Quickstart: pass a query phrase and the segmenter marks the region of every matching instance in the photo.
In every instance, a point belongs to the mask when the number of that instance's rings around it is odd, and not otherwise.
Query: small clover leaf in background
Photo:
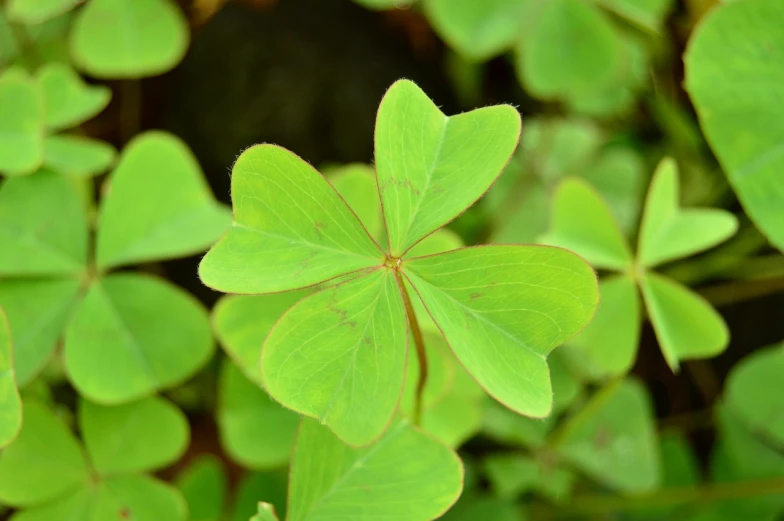
[[[0,449],[6,446],[14,440],[18,434],[22,424],[22,405],[16,382],[14,366],[12,337],[8,320],[2,308],[0,306]]]
[[[763,436],[758,435],[724,403],[719,403],[715,411],[718,429],[718,442],[714,449],[711,471],[713,480],[720,482],[738,482],[776,478],[780,479],[784,474],[784,455]],[[776,519],[784,510],[784,500],[780,493],[773,492],[755,497],[732,499],[720,502],[720,512],[716,517],[721,521],[736,519]]]
[[[171,0],[91,0],[77,15],[70,37],[70,55],[75,65],[92,76],[102,78],[138,78],[158,75],[172,69],[183,57],[187,49],[190,37],[187,21],[177,4]]]
[[[645,387],[635,380],[627,378],[608,385],[595,394],[585,407],[566,421],[560,432],[555,435],[555,449],[562,457],[576,468],[598,481],[614,489],[626,492],[644,492],[656,488],[660,481],[660,457],[658,453],[659,444],[655,428],[653,408]]]
[[[251,469],[263,469],[282,466],[288,461],[296,434],[299,419],[298,415],[273,401],[257,383],[248,379],[238,367],[229,361],[224,361],[220,375],[218,408],[216,412],[221,442],[226,453],[234,460]]]
[[[8,0],[6,7],[6,13],[10,20],[27,24],[39,24],[57,16],[67,12],[78,4],[83,0]]]
[[[108,179],[99,214],[96,250],[96,262],[99,270],[155,260],[175,258],[196,253],[205,249],[225,230],[231,220],[226,208],[215,200],[196,160],[186,145],[176,137],[162,132],[147,132],[131,141],[125,148],[120,161]],[[179,188],[175,191],[171,190],[172,185]]]
[[[50,130],[59,130],[76,126],[83,122],[92,118],[105,109],[111,98],[111,90],[104,86],[98,86],[88,85],[73,69],[66,65],[58,63],[48,63],[37,71],[36,76],[44,95],[46,103],[45,125]]]
[[[0,172],[9,175],[20,175],[32,173],[42,164],[44,155],[44,131],[45,103],[42,91],[38,83],[21,68],[13,67],[0,73]]]
[[[642,220],[636,257],[632,255],[628,245],[605,203],[589,185],[577,179],[569,179],[562,182],[554,198],[550,231],[541,238],[542,242],[572,249],[581,254],[596,267],[622,272],[602,279],[601,286],[603,298],[595,320],[570,344],[587,365],[587,372],[597,376],[618,375],[627,372],[635,360],[642,318],[637,287],[638,285],[665,359],[673,370],[677,370],[681,359],[712,357],[725,349],[728,342],[728,330],[722,318],[703,298],[676,282],[649,270],[659,264],[696,253],[716,245],[734,234],[738,225],[734,216],[722,210],[710,209],[681,209],[678,205],[678,178],[675,163],[667,158],[658,167],[651,182]]]
[[[68,174],[78,177],[88,177],[102,173],[110,167],[116,158],[116,150],[108,143],[78,135],[61,135],[46,136],[44,143],[44,166],[54,171]]]
[[[22,509],[13,517],[14,521],[36,521],[50,519],[81,519],[89,512],[97,519],[131,518],[146,521],[165,519],[184,521],[187,517],[187,506],[179,491],[167,484],[144,474],[161,468],[179,459],[187,446],[189,437],[187,420],[179,409],[162,399],[156,397],[114,408],[106,408],[83,400],[80,405],[79,422],[84,438],[83,448],[65,425],[46,407],[34,401],[24,401],[24,424],[18,438],[0,454],[0,501]]]
[[[77,125],[91,118],[104,109],[109,101],[111,94],[108,88],[88,86],[65,64],[49,63],[38,70],[34,80],[19,68],[11,68],[0,77],[0,103],[8,113],[0,115],[4,122],[3,136],[0,140],[0,151],[4,159],[0,161],[0,170],[9,175],[29,174],[44,166],[57,172],[82,176],[94,175],[103,172],[113,163],[116,153],[112,146],[101,141],[78,135],[45,135],[50,132]]]
[[[382,516],[403,521],[428,521],[439,517],[456,501],[462,489],[463,469],[461,462],[453,452],[432,438],[420,432],[403,420],[397,422],[371,447],[360,449],[350,447],[341,442],[328,428],[309,418],[303,418],[291,464],[287,521],[308,521],[329,517],[352,521]]]
[[[104,198],[98,220],[97,249],[101,263],[97,271],[88,255],[88,223],[84,202],[74,179],[43,170],[32,175],[6,180],[0,189],[0,237],[17,246],[0,260],[0,304],[5,307],[16,338],[16,370],[20,387],[28,383],[44,366],[65,330],[65,368],[72,382],[83,395],[101,403],[120,403],[137,399],[184,380],[206,363],[214,349],[206,310],[193,296],[153,276],[129,273],[104,274],[108,267],[190,254],[205,248],[221,234],[229,222],[229,212],[212,199],[200,171],[185,145],[171,135],[153,132],[138,137],[128,145],[115,172],[108,179],[109,193]],[[147,191],[146,204],[139,204],[137,196]],[[182,187],[172,198],[170,184]]]
[[[327,424],[342,440],[359,447],[379,438],[392,419],[403,387],[408,339],[413,336],[418,351],[424,350],[411,297],[418,297],[458,358],[483,387],[515,411],[534,416],[547,416],[553,403],[546,355],[591,320],[598,298],[594,273],[580,258],[563,250],[544,247],[494,246],[435,253],[422,249],[411,259],[415,245],[459,215],[489,188],[515,149],[521,124],[517,111],[508,106],[488,107],[452,117],[445,116],[414,83],[404,80],[393,84],[380,104],[376,129],[376,158],[377,180],[390,251],[383,251],[331,185],[321,175],[294,154],[269,144],[247,149],[234,164],[232,183],[235,221],[227,234],[207,253],[200,265],[200,277],[209,286],[232,293],[272,293],[308,287],[341,277],[341,281],[297,301],[269,331],[261,352],[261,375],[266,391],[284,405]]]
[[[686,69],[686,87],[695,106],[702,127],[745,211],[777,249],[784,251],[784,205],[780,204],[784,196],[784,157],[780,152],[784,143],[784,129],[781,125],[784,114],[780,101],[784,91],[780,65],[784,57],[784,36],[781,31],[781,20],[784,15],[784,5],[776,0],[763,0],[755,2],[737,2],[712,10],[695,29],[684,58]]]
[[[225,471],[219,459],[211,455],[201,455],[194,459],[185,470],[178,475],[175,481],[176,485],[180,490],[188,505],[189,521],[220,521],[223,517],[224,509],[226,505],[229,485]]]

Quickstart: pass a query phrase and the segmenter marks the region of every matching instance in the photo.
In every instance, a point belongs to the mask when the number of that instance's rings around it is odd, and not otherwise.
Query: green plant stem
[[[699,290],[700,294],[715,306],[719,307],[757,298],[775,293],[784,292],[784,276],[758,280],[735,281],[707,287]]]
[[[417,354],[419,365],[419,378],[417,383],[413,419],[414,424],[418,426],[421,424],[421,415],[424,390],[428,376],[428,369],[427,360],[423,338],[408,292],[399,269],[396,266],[393,270],[403,298],[409,325],[411,329]]]
[[[592,516],[614,512],[627,511],[642,509],[714,502],[724,500],[746,498],[765,495],[784,494],[784,476],[768,479],[721,483],[710,483],[695,487],[677,487],[665,489],[647,496],[635,497],[628,497],[608,495],[594,495],[576,496],[567,504],[560,506],[557,511],[537,512],[537,519],[551,519],[568,518],[578,515]]]

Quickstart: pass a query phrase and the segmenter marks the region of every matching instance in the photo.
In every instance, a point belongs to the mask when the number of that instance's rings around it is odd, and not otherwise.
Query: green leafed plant
[[[7,70],[0,77],[0,103],[3,107],[4,130],[0,142],[0,171],[8,175],[21,175],[33,173],[43,166],[49,169],[65,174],[86,177],[104,172],[114,161],[116,153],[112,146],[104,142],[76,134],[51,134],[63,129],[76,126],[100,113],[109,103],[111,92],[105,87],[87,85],[74,71],[64,64],[50,63],[39,69],[34,79],[20,68],[15,67]]]
[[[564,424],[561,431],[555,435],[555,448],[559,455],[576,468],[600,482],[619,490],[627,492],[642,492],[654,489],[660,482],[660,465],[658,441],[653,420],[653,410],[645,388],[634,379],[625,379],[610,385],[595,394],[587,405]]]
[[[719,314],[702,298],[678,283],[652,271],[656,266],[712,247],[734,234],[737,228],[737,220],[731,213],[715,209],[683,209],[679,208],[678,179],[675,162],[667,159],[658,166],[650,185],[640,228],[637,252],[633,254],[603,200],[585,183],[576,179],[565,180],[559,187],[554,199],[550,231],[542,238],[543,242],[570,248],[584,256],[595,268],[619,273],[604,278],[600,284],[603,298],[595,319],[571,344],[587,364],[586,370],[601,375],[622,374],[629,370],[635,359],[642,317],[637,288],[642,292],[644,302],[665,359],[674,371],[678,368],[680,360],[715,356],[726,348],[729,339],[727,328]]]
[[[780,65],[784,57],[782,46],[784,39],[779,29],[784,6],[776,0],[765,0],[758,2],[741,2],[718,9],[706,18],[695,33],[684,58],[687,73],[686,86],[695,104],[703,128],[745,210],[778,249],[784,251],[784,205],[780,204],[784,197],[784,157],[780,152],[784,143],[784,131],[781,127],[781,105],[778,101],[784,92],[781,77]]]
[[[213,456],[206,455],[197,458],[177,477],[176,485],[180,490],[188,505],[189,517],[190,521],[220,521],[223,517],[228,491],[228,479],[219,460]]]
[[[98,215],[94,257],[89,246],[90,236],[85,205],[75,180],[44,170],[29,176],[6,180],[0,191],[0,238],[18,246],[0,259],[0,302],[6,309],[16,337],[16,370],[20,385],[28,384],[52,355],[64,331],[64,366],[73,384],[85,396],[100,403],[120,403],[139,398],[175,384],[190,376],[208,360],[213,348],[206,310],[191,295],[155,277],[134,273],[108,273],[116,267],[196,253],[214,241],[228,224],[228,211],[214,201],[189,150],[179,140],[165,133],[148,133],[128,144],[116,169],[108,178]],[[179,186],[174,194],[168,188]]]
[[[189,434],[187,421],[181,411],[160,397],[147,399],[117,407],[105,407],[82,400],[79,409],[79,424],[84,442],[83,447],[63,423],[46,406],[34,401],[24,401],[24,424],[17,439],[0,454],[0,501],[20,509],[13,517],[13,521],[34,521],[51,519],[136,519],[143,521],[165,519],[186,521],[187,517],[186,503],[177,489],[144,473],[161,468],[177,460],[187,447]]]
[[[314,420],[305,418],[302,422],[292,458],[286,521],[309,521],[331,517],[356,521],[383,516],[414,521],[427,521],[439,517],[456,501],[462,489],[463,469],[460,460],[447,448],[402,420],[396,422],[373,446],[360,449],[350,447],[339,440],[331,431]]]
[[[137,78],[161,74],[171,69],[183,58],[189,42],[189,31],[187,22],[180,9],[173,0],[91,0],[77,15],[69,41],[71,58],[78,67],[93,76],[103,78]]]
[[[486,246],[412,258],[410,252],[417,243],[456,217],[487,190],[511,156],[519,138],[520,120],[516,110],[507,106],[489,107],[450,117],[445,116],[414,83],[400,80],[389,89],[379,108],[376,127],[376,163],[378,187],[389,245],[382,250],[330,184],[305,162],[284,149],[264,144],[247,149],[234,164],[232,183],[234,225],[201,261],[200,276],[207,285],[229,293],[274,293],[312,286],[343,277],[339,282],[296,302],[270,330],[261,353],[261,378],[268,393],[286,406],[325,423],[345,442],[362,446],[380,437],[393,418],[403,385],[409,337],[420,360],[426,353],[411,298],[420,299],[462,365],[492,395],[520,414],[547,416],[553,404],[546,355],[584,326],[593,314],[598,298],[593,271],[578,257],[564,250],[535,246]]]

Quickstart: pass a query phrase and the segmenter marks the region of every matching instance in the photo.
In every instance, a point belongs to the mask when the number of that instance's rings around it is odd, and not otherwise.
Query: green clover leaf
[[[182,493],[188,505],[189,517],[190,521],[221,521],[229,487],[228,478],[220,461],[215,455],[201,455],[194,459],[183,472],[176,477],[176,484]]]
[[[780,30],[780,21],[784,13],[784,5],[776,0],[763,0],[756,2],[736,3],[712,10],[696,28],[684,58],[686,69],[686,87],[694,103],[702,127],[709,142],[747,214],[778,249],[784,251],[784,205],[780,204],[784,196],[784,156],[781,152],[784,141],[784,130],[780,124],[784,115],[780,101],[784,92],[780,64],[784,58],[784,37]]]
[[[195,298],[160,278],[131,273],[107,274],[109,268],[197,253],[215,240],[228,226],[229,212],[212,198],[202,174],[186,146],[168,133],[154,132],[140,135],[127,146],[115,171],[110,175],[98,219],[97,260],[89,256],[87,208],[77,180],[45,170],[27,176],[7,179],[0,188],[0,239],[16,246],[0,259],[0,304],[5,308],[16,338],[15,353],[16,377],[23,387],[43,368],[65,331],[64,362],[69,378],[80,393],[96,402],[117,404],[135,400],[184,381],[206,363],[214,349],[207,311]],[[180,188],[173,197],[170,188],[173,184]]]
[[[41,165],[44,155],[44,122],[45,106],[44,95],[36,81],[20,68],[14,67],[6,70],[0,75],[0,171],[8,175],[22,175],[32,173]]]
[[[618,490],[629,492],[639,492],[651,490],[658,486],[660,479],[658,444],[652,407],[645,388],[635,380],[627,378],[609,385],[598,392],[585,407],[569,419],[555,436],[555,446],[558,453],[567,461],[596,480]]]
[[[92,0],[78,13],[70,38],[70,54],[73,61],[78,67],[93,76],[103,78],[139,78],[161,74],[173,68],[184,57],[189,41],[189,31],[187,21],[176,3],[170,0]]]
[[[680,360],[715,356],[726,348],[729,338],[728,329],[721,317],[703,298],[674,281],[650,271],[651,267],[710,248],[734,234],[738,226],[736,218],[728,212],[715,209],[682,209],[678,207],[678,178],[675,162],[666,158],[659,165],[651,181],[642,219],[636,256],[632,254],[607,205],[591,186],[579,179],[567,179],[559,185],[553,201],[551,229],[540,239],[543,243],[567,247],[582,255],[596,267],[622,272],[603,279],[600,286],[603,298],[595,319],[571,343],[595,377],[625,374],[634,362],[639,339],[642,311],[637,286],[640,291],[666,361],[674,371],[678,369]]]
[[[245,332],[261,343],[261,380],[267,392],[283,405],[327,424],[344,442],[361,447],[379,438],[392,420],[402,393],[409,339],[419,354],[425,352],[418,316],[429,316],[465,368],[489,393],[517,412],[540,417],[548,415],[553,404],[546,355],[587,324],[599,300],[594,272],[582,259],[564,250],[538,246],[492,246],[453,250],[461,244],[439,233],[431,243],[422,240],[458,216],[490,187],[515,150],[520,128],[519,114],[509,106],[490,107],[451,117],[445,116],[414,83],[404,80],[393,84],[380,104],[376,130],[376,160],[377,182],[390,249],[383,252],[335,189],[315,170],[288,150],[261,144],[244,151],[234,166],[231,182],[235,219],[228,233],[207,253],[200,266],[200,276],[207,285],[232,294],[274,293],[329,283],[319,291],[299,299],[273,326],[264,340],[268,315],[263,313],[264,325]],[[243,348],[241,367],[254,357]],[[242,367],[256,381],[254,372]]]
[[[156,470],[178,459],[183,453],[188,443],[188,425],[183,413],[167,401],[156,397],[115,408],[108,408],[82,401],[79,413],[80,428],[84,436],[83,448],[64,424],[44,406],[34,401],[24,401],[25,422],[18,437],[0,456],[0,498],[3,502],[23,509],[14,516],[14,520],[39,521],[50,519],[116,519],[120,516],[146,521],[162,519],[186,520],[187,506],[179,491],[165,483],[140,473]]]
[[[342,443],[330,430],[311,419],[303,418],[291,465],[287,521],[306,521],[333,517],[350,521],[382,516],[403,521],[426,521],[439,517],[455,502],[462,489],[463,468],[461,462],[453,452],[435,440],[417,430],[404,421],[398,421],[373,446],[362,449],[353,448]]]
[[[81,0],[10,0],[6,7],[6,13],[11,20],[27,24],[38,24],[60,15],[74,8]]]
[[[263,469],[281,466],[287,462],[290,455],[299,421],[299,416],[275,402],[255,382],[248,379],[237,366],[229,361],[224,361],[220,374],[217,419],[221,443],[228,455],[234,460],[248,468]]]
[[[108,104],[111,98],[111,91],[108,87],[87,85],[73,69],[66,65],[59,63],[48,63],[39,69],[36,75],[46,101],[46,112],[45,123],[47,128],[51,130],[59,130],[76,126],[100,113]]]

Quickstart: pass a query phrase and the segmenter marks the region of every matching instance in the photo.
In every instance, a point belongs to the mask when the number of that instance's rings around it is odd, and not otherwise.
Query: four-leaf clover
[[[459,360],[487,392],[516,412],[540,418],[549,414],[553,400],[546,357],[551,350],[581,329],[591,319],[599,299],[594,272],[581,258],[565,250],[543,246],[499,245],[466,248],[420,257],[409,255],[412,247],[462,213],[490,187],[515,150],[520,132],[520,114],[511,106],[492,106],[447,118],[413,82],[402,80],[390,87],[379,108],[375,133],[377,186],[382,205],[388,242],[384,249],[375,242],[352,211],[322,175],[293,153],[273,145],[257,145],[245,151],[234,164],[232,180],[234,225],[201,261],[200,276],[207,285],[228,293],[255,294],[283,292],[333,281],[332,285],[302,299],[289,309],[269,332],[261,351],[261,377],[267,391],[284,405],[328,425],[342,439],[351,445],[365,445],[380,437],[393,418],[402,391],[410,337],[421,357],[424,349],[411,300],[419,298]]]

